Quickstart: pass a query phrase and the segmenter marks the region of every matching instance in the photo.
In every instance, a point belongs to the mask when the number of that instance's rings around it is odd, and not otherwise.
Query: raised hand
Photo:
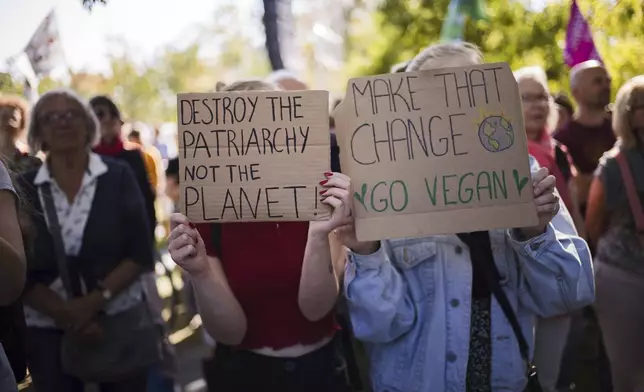
[[[339,227],[353,222],[351,211],[350,188],[350,178],[344,174],[338,173],[325,173],[325,179],[319,183],[322,188],[320,192],[320,202],[333,207],[332,214],[328,220],[311,222],[311,228],[317,231],[327,234]]]
[[[173,260],[191,275],[194,276],[206,271],[209,267],[205,245],[199,233],[194,226],[186,216],[178,213],[171,215],[170,221],[171,231],[167,241],[169,241],[168,250]]]
[[[522,229],[523,234],[529,238],[535,237],[543,233],[551,220],[559,212],[560,199],[555,190],[556,178],[550,174],[547,168],[542,167],[532,175],[534,197],[538,215],[539,221],[538,225],[534,227]]]

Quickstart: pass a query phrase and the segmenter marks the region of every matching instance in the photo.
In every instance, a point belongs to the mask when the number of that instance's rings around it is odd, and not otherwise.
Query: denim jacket
[[[469,349],[472,277],[471,261],[468,248],[456,235],[438,235],[424,238],[412,238],[381,241],[380,249],[372,255],[361,255],[350,252],[346,269],[345,290],[351,320],[356,337],[364,342],[371,361],[371,378],[375,392],[464,392]],[[511,230],[490,230],[491,244],[495,262],[501,275],[501,284],[516,313],[532,355],[534,316],[547,317],[568,313],[593,302],[595,289],[590,253],[586,242],[577,235],[569,213],[561,203],[560,210],[542,235],[523,242],[517,239]],[[526,365],[521,357],[518,344],[511,327],[498,303],[492,298],[491,320],[492,362],[491,386],[493,391],[522,391],[526,384]],[[538,169],[537,162],[530,158],[532,173]]]

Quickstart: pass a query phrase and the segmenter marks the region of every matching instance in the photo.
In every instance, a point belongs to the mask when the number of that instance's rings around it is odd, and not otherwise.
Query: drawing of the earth
[[[481,143],[486,150],[492,152],[500,152],[512,147],[514,140],[514,133],[513,128],[509,121],[500,116],[489,116],[483,120],[479,126],[478,133]]]

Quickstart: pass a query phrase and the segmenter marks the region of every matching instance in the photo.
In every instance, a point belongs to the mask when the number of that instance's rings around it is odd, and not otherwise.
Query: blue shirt
[[[464,392],[469,348],[472,281],[472,268],[468,247],[455,234],[382,241],[378,251],[370,255],[361,255],[350,252],[346,269],[345,290],[349,312],[356,337],[364,342],[371,362],[371,378],[375,392]],[[577,236],[572,220],[564,205],[560,202],[560,210],[542,235],[523,242],[515,238],[512,230],[490,230],[490,239],[495,262],[502,277],[501,284],[514,309],[532,353],[534,316],[549,317],[568,313],[593,302],[595,290],[590,252],[585,241]],[[493,391],[522,391],[526,383],[526,365],[521,357],[517,340],[501,308],[493,297],[491,312],[492,365],[491,386]],[[538,168],[538,164],[531,157],[531,170],[533,174]]]

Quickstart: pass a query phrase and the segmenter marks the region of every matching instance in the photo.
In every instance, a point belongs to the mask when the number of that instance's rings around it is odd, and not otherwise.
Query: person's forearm
[[[66,302],[53,290],[43,284],[36,284],[25,294],[25,304],[39,312],[53,319],[58,323],[60,323],[65,316],[66,318],[65,311]]]
[[[17,299],[20,295],[24,287],[26,276],[26,264],[22,253],[17,251],[6,241],[0,237],[0,267],[2,272],[0,275],[0,306],[8,305]]]
[[[140,265],[130,260],[124,260],[111,272],[103,279],[102,283],[104,287],[110,291],[112,295],[116,295],[128,287],[139,277],[143,270]]]
[[[327,233],[309,230],[308,238],[305,251],[302,269],[298,299],[298,303],[301,311],[306,318],[311,321],[315,321],[319,320],[328,314],[334,306],[338,297],[339,289],[338,281],[331,255],[329,237]]]
[[[215,341],[228,345],[237,345],[241,343],[246,333],[247,323],[245,315],[241,306],[235,297],[227,282],[222,268],[218,260],[209,256],[209,269],[198,275],[191,275],[191,278],[200,315],[205,328]]]

